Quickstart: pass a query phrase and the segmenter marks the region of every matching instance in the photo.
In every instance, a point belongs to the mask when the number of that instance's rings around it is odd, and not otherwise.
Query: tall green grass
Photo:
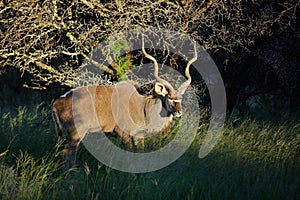
[[[275,124],[264,121],[259,121],[246,117],[238,122],[231,120],[227,121],[222,135],[212,152],[202,160],[197,157],[207,129],[207,124],[202,125],[193,143],[186,153],[172,164],[160,170],[154,172],[141,174],[130,174],[111,169],[98,162],[86,151],[82,144],[79,149],[77,162],[78,168],[65,171],[59,160],[59,152],[63,146],[57,140],[53,125],[46,120],[41,123],[42,119],[48,115],[50,108],[46,103],[28,107],[19,107],[13,112],[2,113],[0,124],[0,199],[300,199],[300,193],[300,122],[296,120]],[[172,139],[172,136],[165,138],[157,138],[157,140],[149,140],[148,146],[153,146],[165,144],[165,140]]]

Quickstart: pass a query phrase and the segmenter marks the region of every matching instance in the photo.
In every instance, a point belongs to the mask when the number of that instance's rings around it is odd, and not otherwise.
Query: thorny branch
[[[57,83],[72,86],[76,70],[87,56],[100,42],[121,31],[135,28],[152,26],[156,28],[173,30],[188,34],[210,52],[220,49],[224,50],[228,53],[233,53],[238,49],[248,51],[258,37],[272,35],[272,28],[276,25],[285,30],[286,26],[295,27],[297,9],[300,2],[287,1],[283,3],[268,3],[257,0],[248,1],[244,0],[231,1],[225,0],[218,1],[214,0],[199,1],[185,0],[173,0],[169,1],[161,0],[133,0],[98,1],[92,0],[75,0],[71,1],[49,0],[42,1],[36,0],[11,0],[0,2],[0,25],[1,29],[0,40],[0,73],[7,68],[17,68],[23,73],[32,74],[33,78],[32,83],[42,88],[53,83]],[[114,74],[119,66],[112,57],[110,69],[101,63],[95,63],[109,74]],[[170,61],[176,66],[177,58],[175,54]]]

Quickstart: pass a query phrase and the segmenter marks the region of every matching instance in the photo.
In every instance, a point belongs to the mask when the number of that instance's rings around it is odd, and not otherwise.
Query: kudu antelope
[[[154,62],[154,74],[156,81],[153,95],[144,95],[140,94],[131,82],[122,82],[115,85],[107,85],[89,86],[73,89],[54,101],[52,110],[53,118],[55,122],[57,134],[61,138],[63,128],[68,134],[65,147],[62,153],[62,159],[64,160],[66,169],[74,166],[76,158],[76,151],[80,142],[87,133],[92,132],[110,133],[115,132],[122,138],[122,142],[128,146],[129,150],[132,150],[132,138],[137,148],[143,150],[144,146],[144,137],[139,133],[153,132],[161,132],[169,127],[173,117],[180,117],[182,114],[182,108],[181,104],[182,96],[191,82],[191,77],[189,71],[190,65],[197,59],[196,44],[194,47],[194,57],[187,64],[185,71],[186,80],[176,91],[169,82],[163,79],[158,76],[158,64],[155,58],[145,52],[144,43],[142,49],[144,56]],[[112,102],[113,98],[118,98],[116,102],[119,107],[120,113],[117,120],[114,115]],[[134,124],[138,124],[138,132],[136,126],[132,126],[127,122],[130,118]],[[115,91],[119,94],[113,97]],[[131,94],[127,94],[130,88]],[[154,106],[156,109],[149,110]],[[125,105],[123,101],[128,101]],[[124,125],[120,128],[120,123]],[[148,123],[153,123],[150,127]],[[156,119],[150,122],[151,119]]]

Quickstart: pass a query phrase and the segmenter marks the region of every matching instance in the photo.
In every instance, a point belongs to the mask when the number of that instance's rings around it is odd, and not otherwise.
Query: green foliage
[[[43,104],[39,104],[33,108],[19,107],[15,115],[8,113],[2,114],[1,124],[0,159],[0,199],[271,199],[295,199],[300,196],[299,189],[300,183],[297,176],[300,172],[300,159],[299,155],[300,149],[300,126],[299,121],[291,121],[275,125],[264,121],[256,121],[248,117],[238,123],[231,121],[227,122],[225,129],[218,143],[210,154],[203,159],[198,159],[198,152],[203,141],[207,128],[207,123],[199,127],[199,133],[189,149],[184,155],[171,165],[158,171],[144,174],[128,174],[111,169],[97,162],[81,145],[78,156],[78,168],[65,172],[58,160],[61,142],[56,144],[56,137],[53,127],[45,122],[32,129],[31,125],[47,115],[46,111],[48,107]],[[158,137],[147,140],[146,147],[151,148],[160,147],[173,138],[171,134],[165,138]],[[172,129],[174,133],[180,122],[176,122]]]
[[[130,70],[136,68],[136,65],[133,65],[132,60],[131,60],[129,55],[125,55],[127,56],[123,56],[117,59],[117,61],[118,67],[116,68],[117,72],[118,79],[119,81],[124,80],[126,80],[126,73]]]
[[[116,70],[118,79],[119,81],[127,79],[126,78],[126,73],[130,70],[136,68],[136,65],[134,65],[131,59],[131,54],[127,54],[122,56],[119,56],[123,54],[126,52],[130,52],[130,47],[127,41],[125,40],[118,40],[109,46],[111,51],[112,51],[113,57],[113,58],[115,61],[116,65],[114,65],[114,69]]]

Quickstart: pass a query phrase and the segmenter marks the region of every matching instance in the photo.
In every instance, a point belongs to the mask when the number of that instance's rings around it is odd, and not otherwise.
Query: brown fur
[[[58,136],[62,137],[62,129],[65,129],[67,133],[67,141],[64,149],[62,153],[62,157],[65,162],[66,169],[74,166],[76,158],[76,151],[80,142],[88,132],[99,132],[106,133],[115,132],[121,137],[123,142],[129,150],[133,150],[132,137],[138,150],[143,152],[144,146],[144,138],[139,134],[143,132],[159,132],[168,129],[173,116],[174,112],[181,112],[181,104],[179,107],[177,104],[172,107],[168,98],[158,93],[163,91],[164,86],[161,84],[157,88],[156,95],[141,95],[132,84],[127,82],[111,86],[89,86],[76,89],[57,99],[53,104],[52,110]],[[113,109],[112,104],[113,92],[117,88],[118,94],[117,104],[123,112],[119,112],[119,121],[117,122],[113,115]],[[149,129],[147,127],[151,120],[149,108],[154,105],[158,105],[161,109],[157,112],[153,114],[155,121],[159,120],[159,124]],[[128,120],[131,120],[142,129],[138,131]],[[128,97],[128,90],[133,91],[132,95]],[[129,104],[125,102],[129,99]],[[129,112],[125,112],[126,108]],[[120,127],[120,123],[124,126]],[[173,110],[179,108],[180,110]],[[125,107],[129,105],[129,108]]]

